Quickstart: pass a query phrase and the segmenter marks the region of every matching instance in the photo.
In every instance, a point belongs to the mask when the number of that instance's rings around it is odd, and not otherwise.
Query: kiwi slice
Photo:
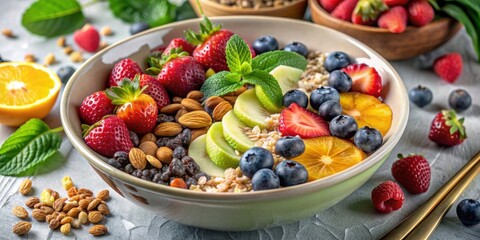
[[[254,147],[254,142],[250,140],[244,132],[244,128],[248,126],[242,122],[237,118],[232,110],[231,110],[225,114],[222,119],[223,133],[226,140],[231,147],[241,152],[244,152],[253,147]]]
[[[255,89],[249,89],[238,96],[233,109],[236,117],[242,122],[248,126],[253,128],[257,125],[263,129],[267,128],[266,118],[270,116],[271,114],[260,102],[257,97],[255,93]]]
[[[198,137],[190,144],[188,151],[189,156],[193,158],[200,167],[200,171],[204,172],[210,176],[214,176],[223,177],[224,175],[224,169],[221,168],[214,164],[208,155],[206,151],[206,134]]]
[[[222,123],[220,122],[215,122],[209,129],[206,135],[206,151],[208,155],[214,164],[219,167],[224,169],[229,168],[235,168],[239,166],[240,156],[236,154],[235,150],[228,144],[224,137]]]

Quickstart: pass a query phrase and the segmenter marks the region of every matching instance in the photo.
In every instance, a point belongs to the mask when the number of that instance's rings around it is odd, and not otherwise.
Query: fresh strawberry
[[[318,0],[319,4],[329,13],[333,11],[343,0]]]
[[[113,114],[115,107],[111,102],[111,101],[103,91],[98,91],[86,97],[81,104],[79,109],[79,113],[83,123],[90,125],[94,124],[100,120],[105,116],[109,114]]]
[[[365,64],[361,63],[362,64],[351,64],[342,70],[349,75],[352,80],[352,84],[351,91],[355,92],[359,92],[371,95],[377,97],[381,96],[382,86],[382,80],[376,69]]]
[[[403,6],[407,4],[410,0],[383,0],[384,3],[389,7],[399,6]]]
[[[411,24],[418,27],[421,27],[429,23],[434,19],[435,13],[433,7],[429,4],[428,0],[411,0],[407,7],[408,15],[408,19]]]
[[[384,213],[388,213],[399,209],[402,207],[404,200],[404,194],[402,190],[398,184],[392,181],[386,181],[374,188],[371,193],[371,197],[373,204],[377,211]]]
[[[152,67],[146,70],[150,73],[158,75],[158,80],[167,90],[176,96],[185,97],[191,90],[199,90],[205,80],[205,72],[201,64],[197,62],[194,58],[188,55],[188,53],[179,49],[173,49],[170,55],[166,55],[161,58],[151,58],[147,61],[151,62]]]
[[[133,144],[130,138],[130,135],[126,125],[123,120],[118,117],[114,115],[110,115],[105,117],[91,126],[83,125],[82,127],[84,131],[83,135],[85,143],[92,149],[98,153],[104,156],[109,158],[113,157],[116,152],[120,151],[129,152],[132,147],[133,149]]]
[[[391,170],[393,177],[409,192],[413,194],[423,193],[427,191],[429,187],[431,178],[431,170],[430,166],[428,162],[423,156],[419,155],[411,155],[404,158],[400,153],[398,156],[399,159],[393,163]]]
[[[118,105],[116,112],[117,116],[124,121],[129,130],[141,135],[151,132],[155,126],[158,112],[157,104],[154,99],[147,94],[143,93],[147,87],[146,86],[140,89],[139,76],[136,76],[134,80],[124,79],[120,86],[107,89],[105,92],[114,105]]]
[[[387,5],[381,0],[359,0],[352,14],[352,18],[351,21],[356,24],[365,25],[373,25],[377,22],[376,21],[382,12],[388,9]]]
[[[73,36],[74,40],[79,47],[86,51],[91,52],[96,52],[99,46],[100,40],[100,36],[98,32],[92,25],[86,24],[82,29],[75,31],[74,35]]]
[[[464,118],[458,119],[454,110],[444,110],[439,113],[435,117],[432,122],[429,134],[429,139],[434,142],[440,145],[445,146],[452,146],[457,145],[463,142],[467,138],[466,134],[466,130],[464,126],[463,127]]]
[[[141,74],[139,78],[140,83],[140,87],[142,87],[142,88],[146,86],[144,93],[150,96],[154,99],[157,104],[157,108],[160,109],[165,106],[170,104],[170,99],[167,92],[162,84],[154,77],[147,74]]]
[[[347,21],[351,21],[352,15],[353,12],[358,2],[358,0],[344,0],[331,12],[331,16],[340,19]]]
[[[386,11],[379,17],[378,21],[378,25],[380,28],[384,28],[389,30],[390,32],[395,33],[401,33],[405,31],[406,30],[407,22],[407,13],[406,9],[402,6],[395,6]]]
[[[280,115],[279,124],[279,131],[285,136],[299,136],[302,138],[310,138],[330,135],[328,123],[319,116],[319,115],[312,112],[301,107],[295,103],[291,103],[289,107],[283,110]]]
[[[120,85],[124,78],[133,79],[137,74],[141,74],[142,70],[138,64],[138,63],[129,58],[127,58],[122,60],[115,64],[110,74],[109,79],[109,87],[114,87]]]
[[[176,48],[180,48],[184,51],[188,52],[189,55],[192,55],[195,48],[195,47],[184,39],[182,38],[176,38],[172,39],[166,48],[163,52],[164,55],[169,55],[171,50],[172,49]]]
[[[451,53],[444,55],[435,60],[433,67],[435,73],[441,78],[450,83],[454,82],[458,79],[461,74],[463,67],[463,63],[461,55],[457,53]]]

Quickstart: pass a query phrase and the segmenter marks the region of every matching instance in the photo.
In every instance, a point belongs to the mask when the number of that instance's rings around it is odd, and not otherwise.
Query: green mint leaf
[[[227,43],[226,48],[226,56],[227,64],[231,72],[238,73],[242,73],[243,65],[246,64],[251,65],[252,60],[252,56],[248,44],[236,34],[231,37]]]
[[[246,62],[244,62],[241,67],[240,70],[240,74],[243,75],[247,75],[253,71],[251,64],[250,64]]]
[[[251,73],[243,77],[243,82],[255,85],[260,85],[263,89],[265,94],[269,100],[279,106],[281,106],[282,102],[282,91],[279,85],[277,80],[271,75],[269,73],[262,70],[254,69]]]
[[[0,174],[14,176],[21,174],[34,167],[38,164],[47,160],[56,154],[61,144],[62,139],[58,133],[56,133],[62,129],[51,129],[42,121],[38,119],[31,119],[14,132],[2,145],[0,148]]]
[[[115,16],[125,22],[131,23],[136,22],[144,22],[149,23],[150,27],[154,27],[169,23],[174,21],[176,17],[177,6],[173,5],[167,0],[108,0],[110,8]]]
[[[240,82],[242,80],[242,76],[240,74],[236,73],[228,73],[226,76],[226,80],[231,81],[229,82],[235,83]]]
[[[268,52],[258,55],[252,61],[252,69],[264,70],[267,72],[269,72],[275,68],[280,65],[284,65],[300,69],[305,70],[307,64],[307,60],[302,56],[296,53],[282,50],[278,50],[274,51]]]
[[[211,76],[207,79],[205,81],[202,86],[200,90],[204,93],[204,99],[206,99],[212,96],[221,96],[234,91],[243,86],[244,85],[241,81],[237,82],[232,82],[227,79],[230,73],[231,72],[225,71],[221,71]]]
[[[85,20],[81,5],[75,0],[39,0],[35,2],[23,13],[21,23],[31,33],[47,37],[53,37],[73,32],[84,24]]]

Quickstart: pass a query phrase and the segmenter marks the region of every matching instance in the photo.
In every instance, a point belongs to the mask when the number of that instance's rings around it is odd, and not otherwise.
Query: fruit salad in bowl
[[[403,133],[408,115],[408,101],[403,83],[393,68],[377,54],[357,41],[333,30],[300,21],[265,17],[223,17],[181,22],[150,30],[120,42],[98,53],[78,70],[67,85],[61,107],[61,117],[67,135],[76,149],[84,156],[104,181],[120,194],[134,203],[168,218],[188,225],[219,230],[247,230],[282,225],[313,215],[343,199],[364,183],[385,160]],[[255,22],[259,30],[252,34],[248,27]]]

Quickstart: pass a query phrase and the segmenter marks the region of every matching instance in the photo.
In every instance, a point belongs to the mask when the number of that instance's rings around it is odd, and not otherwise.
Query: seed
[[[67,55],[73,54],[71,53],[74,51],[72,47],[68,46],[66,46],[63,48],[63,52]]]
[[[56,202],[53,203],[53,207],[55,211],[59,212],[62,211],[63,208],[66,200],[68,199],[65,198],[60,198],[54,201]]]
[[[32,212],[32,217],[38,221],[45,221],[46,219],[47,214],[41,209],[34,209]]]
[[[156,158],[150,155],[147,155],[146,158],[149,163],[153,166],[158,169],[161,169],[162,167],[162,163]]]
[[[26,206],[30,208],[35,208],[33,207],[41,201],[36,197],[31,197],[27,199],[25,203]]]
[[[59,221],[56,219],[52,219],[49,223],[49,225],[50,229],[54,230],[58,228],[60,225],[60,221]]]
[[[83,62],[84,60],[84,59],[81,52],[75,51],[73,51],[70,55],[70,60],[75,63]]]
[[[32,186],[32,181],[29,179],[28,178],[24,179],[21,183],[19,188],[19,192],[23,195],[27,195],[30,191]]]
[[[109,190],[105,189],[103,190],[102,190],[97,194],[97,198],[103,201],[105,201],[109,199]]]
[[[158,147],[155,142],[150,141],[146,141],[146,142],[141,143],[139,147],[146,155],[150,155],[154,156],[156,151],[158,148]]]
[[[90,211],[88,214],[88,221],[92,223],[96,223],[100,222],[103,218],[103,215],[98,211]]]
[[[98,211],[99,211],[104,215],[109,215],[110,213],[110,211],[107,205],[103,203],[102,203],[97,207]]]
[[[86,224],[88,220],[88,216],[86,212],[84,211],[80,212],[78,215],[78,219],[81,225],[82,224]]]
[[[57,44],[57,46],[61,47],[65,47],[66,45],[66,40],[64,36],[62,36],[58,38],[56,42]]]
[[[47,54],[44,59],[44,63],[46,66],[53,65],[51,64],[55,63],[56,59],[55,61],[55,55],[52,53],[48,54]]]
[[[106,234],[108,231],[107,227],[103,225],[96,225],[92,226],[89,230],[89,233],[94,236],[100,236]]]
[[[79,195],[83,194],[87,197],[91,197],[93,196],[93,192],[91,190],[83,188],[79,189],[78,188],[78,193]]]
[[[9,38],[13,38],[15,37],[12,30],[8,28],[4,28],[3,30],[2,28],[2,34],[5,36]]]
[[[69,210],[67,214],[69,216],[74,218],[77,217],[82,210],[79,208],[73,208]]]
[[[109,26],[106,26],[102,27],[102,28],[100,32],[103,36],[109,36],[113,34],[113,33],[110,27]]]
[[[156,142],[157,140],[156,136],[152,133],[148,133],[144,135],[140,141],[140,144],[147,141]]]
[[[91,202],[90,203],[87,208],[88,211],[94,210],[101,202],[101,200],[97,198],[98,199],[95,199]]]
[[[37,59],[36,59],[35,55],[31,54],[27,54],[24,56],[24,60],[27,62],[36,62]]]
[[[164,163],[169,164],[171,161],[173,157],[173,152],[170,148],[166,147],[161,147],[157,149],[156,154],[157,159]]]
[[[28,217],[28,212],[25,210],[26,209],[20,206],[15,206],[12,210],[12,214],[19,218],[24,219]]]
[[[62,179],[62,187],[67,191],[74,186],[72,179],[68,176],[64,176]]]
[[[44,211],[46,215],[54,213],[55,211],[52,207],[46,206],[42,206],[40,209]]]
[[[60,232],[65,235],[68,235],[70,233],[71,229],[71,224],[69,223],[65,223],[67,224],[63,224],[60,228]]]
[[[18,223],[14,225],[13,229],[13,233],[17,234],[18,235],[23,235],[27,234],[30,230],[32,225],[28,222],[18,222]]]
[[[70,187],[67,191],[68,198],[69,197],[71,198],[78,195],[78,191],[75,186]]]

